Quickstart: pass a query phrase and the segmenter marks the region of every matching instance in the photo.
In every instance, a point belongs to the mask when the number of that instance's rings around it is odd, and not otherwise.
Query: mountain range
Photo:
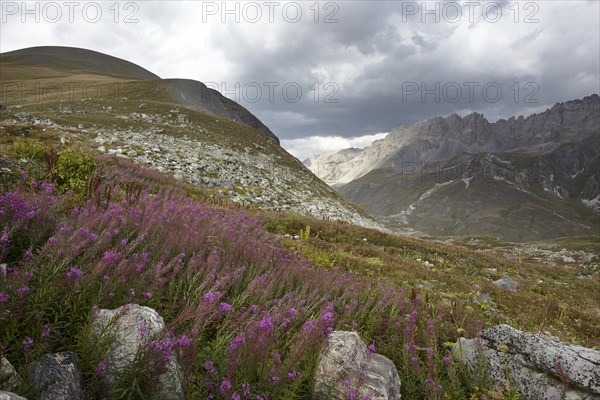
[[[305,165],[349,200],[355,202],[391,226],[432,235],[484,235],[510,240],[533,240],[575,235],[599,234],[600,190],[600,97],[595,94],[582,99],[559,103],[541,113],[504,119],[491,123],[481,113],[473,113],[463,117],[453,114],[395,128],[384,138],[363,149],[350,149],[317,155],[304,161]]]

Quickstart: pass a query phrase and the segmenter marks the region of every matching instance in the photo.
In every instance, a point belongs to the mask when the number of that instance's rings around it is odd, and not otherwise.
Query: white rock
[[[335,331],[328,336],[327,341],[319,357],[315,378],[315,399],[321,399],[342,400],[347,398],[346,393],[355,389],[358,396],[369,396],[373,400],[395,400],[401,398],[400,389],[400,379],[392,361],[381,355],[369,351],[356,332]]]
[[[140,331],[143,325],[147,331],[147,336],[151,338],[162,332],[165,327],[163,318],[154,310],[148,307],[131,304],[112,310],[103,309],[99,311],[93,324],[94,332],[98,335],[110,335],[113,341],[105,357],[107,369],[107,375],[101,387],[101,392],[106,393],[115,382],[121,369],[128,367],[134,360],[136,353],[139,351],[145,340]],[[154,399],[167,400],[182,400],[184,395],[181,369],[176,359],[172,358],[166,367],[166,372],[157,377],[158,385]]]
[[[506,325],[501,325],[486,329],[482,332],[480,345],[477,339],[469,339],[461,338],[454,346],[453,350],[456,358],[463,360],[470,371],[476,373],[480,359],[479,352],[481,348],[484,362],[490,376],[497,386],[507,387],[506,374],[507,369],[513,385],[525,400],[534,399],[561,399],[563,388],[562,378],[569,382],[565,398],[571,400],[596,399],[600,398],[600,351],[561,342],[555,338],[542,334],[525,333]]]

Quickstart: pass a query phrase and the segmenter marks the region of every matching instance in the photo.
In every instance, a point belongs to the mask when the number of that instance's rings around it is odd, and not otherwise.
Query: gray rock
[[[502,278],[497,280],[493,282],[495,285],[503,289],[508,290],[515,291],[521,288],[521,285],[514,281],[512,278],[508,277],[504,277]]]
[[[454,346],[453,350],[456,357],[463,360],[472,373],[477,372],[480,351],[494,387],[507,387],[506,372],[508,370],[511,385],[526,399],[561,399],[564,391],[564,398],[569,400],[590,399],[600,399],[600,352],[587,348],[558,341],[557,339],[541,334],[524,333],[506,325],[501,325],[483,330],[481,340],[461,338]],[[563,381],[567,384],[565,390]]]
[[[3,356],[0,360],[0,384],[5,388],[9,390],[13,389],[18,385],[20,380],[16,371],[9,361]]]
[[[4,391],[0,391],[0,400],[27,400],[26,398],[22,397],[11,392]]]
[[[66,399],[73,400],[83,399],[84,394],[82,377],[80,372],[79,359],[74,353],[68,352],[60,352],[62,353],[47,354],[43,355],[35,364],[29,376],[29,382],[33,389],[39,393],[38,398],[41,400],[62,400]]]
[[[146,331],[145,335],[151,338],[161,333],[165,329],[164,319],[152,308],[131,304],[113,310],[103,309],[99,311],[93,324],[93,328],[97,336],[108,335],[113,340],[105,357],[107,375],[101,384],[100,393],[107,393],[117,380],[119,372],[130,365],[143,344],[145,339],[142,334],[142,330]],[[181,368],[176,359],[172,358],[166,367],[166,372],[158,377],[156,392],[154,399],[167,400],[180,400],[184,398]]]
[[[381,355],[369,351],[364,343],[356,332],[335,331],[328,336],[327,342],[320,355],[318,362],[315,379],[315,398],[322,399],[342,400],[347,398],[346,393],[355,389],[358,396],[368,395],[373,400],[382,400],[387,399],[392,400],[401,398],[400,389],[401,382],[396,369],[392,361]]]
[[[186,125],[190,123],[190,120],[188,116],[184,114],[181,114],[177,115],[177,122],[180,124],[184,124]]]

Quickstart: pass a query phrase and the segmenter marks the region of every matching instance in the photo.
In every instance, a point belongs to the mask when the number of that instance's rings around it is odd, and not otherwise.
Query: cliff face
[[[579,234],[598,234],[597,221],[600,210],[600,158],[600,96],[594,95],[581,99],[557,104],[543,112],[526,117],[515,117],[491,123],[481,114],[475,113],[463,117],[453,114],[443,118],[439,117],[393,129],[387,137],[360,151],[352,151],[353,157],[340,158],[338,154],[319,155],[304,162],[309,168],[345,196],[390,223],[432,234],[488,234],[510,239],[531,239],[563,236],[575,232]],[[526,217],[529,234],[519,222]]]

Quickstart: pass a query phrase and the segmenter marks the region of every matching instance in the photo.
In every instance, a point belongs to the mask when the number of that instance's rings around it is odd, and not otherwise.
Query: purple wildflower
[[[49,337],[50,333],[50,327],[48,325],[44,325],[42,329],[41,338]]]
[[[225,378],[224,378],[221,383],[220,386],[220,390],[222,394],[224,394],[230,391],[232,387],[232,385],[229,379]]]
[[[27,348],[33,345],[33,339],[29,336],[25,338],[22,343],[25,348]]]
[[[222,313],[226,313],[233,312],[234,308],[230,304],[223,302],[219,304],[219,311]]]
[[[260,322],[258,324],[259,329],[263,331],[264,332],[271,333],[273,330],[273,326],[271,317],[269,313],[265,313],[262,318]]]
[[[368,347],[369,352],[374,353],[376,353],[376,347],[374,343],[371,343]]]
[[[250,389],[250,385],[247,383],[243,383],[242,386],[243,391],[243,395],[246,397],[249,397],[251,393]]]
[[[187,336],[185,335],[181,335],[175,342],[175,344],[179,347],[190,347],[192,343],[191,339]]]
[[[237,336],[230,342],[229,346],[229,350],[234,350],[245,343],[245,336],[242,334],[241,334]]]
[[[118,252],[110,251],[105,251],[103,255],[102,260],[108,264],[111,264],[119,262],[121,258],[121,256]]]
[[[18,294],[27,294],[31,291],[30,290],[28,286],[24,286],[20,287],[16,290]]]
[[[4,293],[5,292],[0,292],[0,304],[6,303],[11,300],[9,295]]]
[[[210,291],[203,295],[203,300],[207,303],[209,304],[219,299],[220,299],[221,293],[217,291]]]
[[[100,376],[104,374],[106,370],[107,367],[105,362],[104,361],[100,361],[95,369],[95,374],[98,376]]]
[[[78,279],[82,277],[83,277],[84,274],[82,270],[74,267],[71,267],[66,274],[67,279]]]

